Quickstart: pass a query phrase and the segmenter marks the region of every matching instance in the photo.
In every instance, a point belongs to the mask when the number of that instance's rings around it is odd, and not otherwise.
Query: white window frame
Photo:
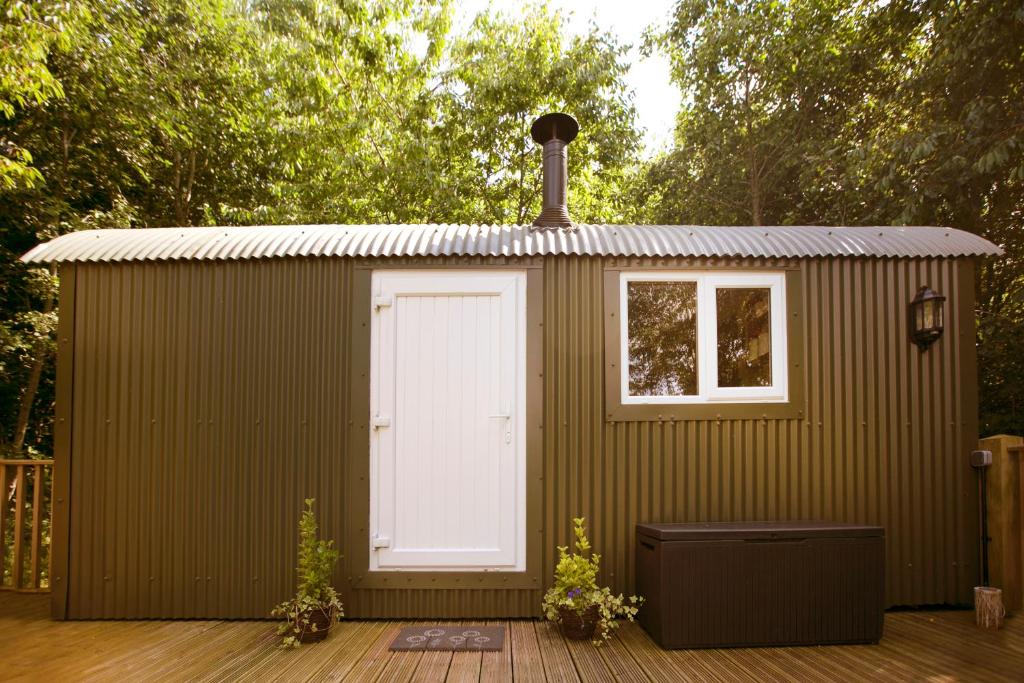
[[[785,273],[714,272],[698,271],[663,271],[659,272],[625,272],[620,275],[620,379],[622,404],[676,404],[727,403],[783,403],[788,401],[788,344],[786,332]],[[694,395],[656,396],[633,396],[629,394],[628,286],[629,282],[695,282],[697,287],[697,324],[698,392]],[[718,387],[718,348],[716,290],[730,288],[767,288],[770,293],[771,373],[773,384],[766,387]]]

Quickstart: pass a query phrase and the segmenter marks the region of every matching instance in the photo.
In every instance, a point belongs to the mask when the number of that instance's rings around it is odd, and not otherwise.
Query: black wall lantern
[[[929,286],[925,285],[920,288],[909,307],[911,337],[914,343],[923,351],[940,337],[943,331],[943,308],[945,297],[933,291]]]

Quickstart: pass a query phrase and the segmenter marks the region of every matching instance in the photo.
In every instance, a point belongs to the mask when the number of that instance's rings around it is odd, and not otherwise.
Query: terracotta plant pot
[[[325,610],[318,608],[311,609],[301,613],[294,623],[299,632],[296,637],[302,643],[318,642],[325,639],[336,622],[336,615],[334,607]],[[308,619],[309,625],[303,624],[303,619]]]
[[[574,640],[588,640],[593,638],[600,616],[598,605],[592,605],[581,613],[571,608],[563,607],[558,608],[560,630],[565,637]]]

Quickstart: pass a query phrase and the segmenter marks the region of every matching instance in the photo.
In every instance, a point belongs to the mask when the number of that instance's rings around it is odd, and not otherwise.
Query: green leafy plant
[[[332,573],[340,553],[333,547],[333,542],[318,539],[318,527],[313,510],[314,499],[306,499],[299,526],[300,537],[297,572],[298,588],[295,597],[278,605],[272,611],[270,615],[284,619],[277,632],[283,637],[281,645],[285,647],[298,647],[307,634],[318,632],[321,628],[320,624],[327,624],[326,629],[343,616],[343,608],[337,593],[330,582]]]
[[[569,553],[568,546],[558,546],[559,558],[555,572],[555,584],[545,593],[542,608],[547,619],[560,624],[566,613],[574,613],[581,618],[593,607],[597,607],[598,619],[594,644],[599,645],[610,638],[611,631],[618,627],[616,619],[622,616],[632,622],[644,600],[637,596],[625,597],[621,594],[613,595],[608,587],[599,587],[597,583],[601,556],[591,552],[591,545],[586,535],[585,518],[573,519],[575,540],[573,552]]]

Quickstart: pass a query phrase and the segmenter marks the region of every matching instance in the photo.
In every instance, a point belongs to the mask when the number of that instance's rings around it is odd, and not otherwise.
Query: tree
[[[4,450],[48,452],[51,442],[55,278],[49,272],[25,268],[16,258],[42,240],[82,228],[313,222],[529,222],[539,209],[540,158],[528,134],[532,118],[554,107],[577,114],[585,128],[571,151],[573,216],[578,220],[612,220],[630,210],[623,189],[633,173],[638,138],[627,88],[622,48],[595,28],[582,37],[568,38],[564,19],[540,4],[524,7],[524,19],[484,14],[465,36],[451,35],[450,3],[425,0],[144,0],[124,4],[84,0],[73,5],[16,2],[0,24],[0,153],[5,154],[0,179],[0,289],[4,303],[0,324],[0,440]]]
[[[658,222],[821,224],[945,224],[980,234],[1005,247],[1007,257],[981,264],[978,286],[982,429],[985,433],[1004,431],[1024,433],[1024,364],[1019,351],[1024,322],[1024,234],[1021,229],[1024,200],[1024,164],[1020,153],[1024,134],[1024,49],[1019,37],[1024,29],[1024,10],[1012,1],[905,0],[888,3],[847,3],[836,0],[679,0],[668,29],[648,38],[647,49],[665,49],[672,58],[674,79],[685,95],[673,149],[649,165],[638,203]]]
[[[454,40],[436,84],[439,100],[432,134],[438,151],[431,155],[430,173],[439,181],[424,185],[422,220],[447,222],[528,223],[540,212],[541,163],[529,131],[534,118],[547,111],[570,111],[581,123],[580,135],[569,147],[570,214],[578,222],[619,222],[632,208],[625,190],[635,166],[639,140],[630,93],[625,84],[624,47],[594,26],[587,34],[567,39],[565,17],[542,6],[525,8],[523,18],[486,14],[478,16],[467,34]]]
[[[873,216],[900,223],[949,225],[975,232],[1003,246],[1006,256],[981,263],[977,280],[981,425],[983,434],[1008,433],[1024,434],[1024,358],[1020,353],[1024,330],[1024,106],[1024,10],[1018,2],[1003,0],[961,1],[904,2],[887,10],[913,15],[917,19],[916,58],[906,77],[886,104],[890,116],[873,130],[863,163],[854,169],[874,183],[880,194]]]
[[[889,77],[900,60],[901,32],[873,31],[874,10],[870,4],[831,0],[794,0],[786,3],[769,0],[680,0],[666,31],[648,36],[645,50],[663,49],[671,58],[673,79],[682,90],[685,104],[679,118],[674,149],[651,165],[647,199],[656,222],[679,220],[715,224],[815,223],[825,221],[823,196],[842,183],[842,157],[871,121],[861,104],[889,86]]]

